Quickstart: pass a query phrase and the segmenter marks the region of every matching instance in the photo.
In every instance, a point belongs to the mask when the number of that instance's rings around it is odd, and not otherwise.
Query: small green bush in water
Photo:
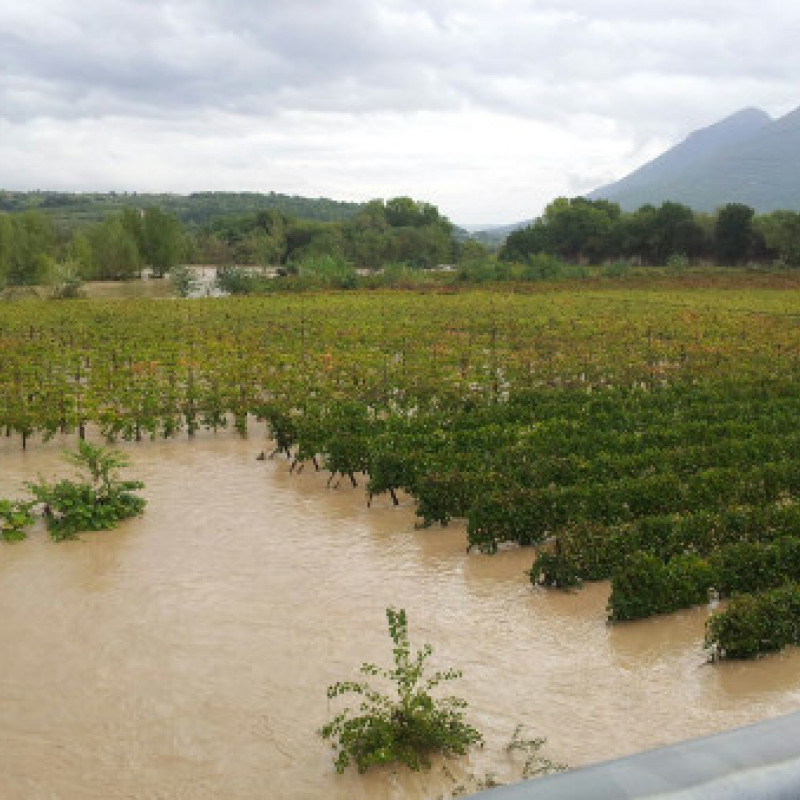
[[[800,584],[788,583],[783,586],[762,592],[734,596],[724,610],[713,615],[707,621],[705,643],[712,660],[729,659],[752,659],[764,654],[779,651],[787,646],[800,644]]]
[[[26,485],[39,503],[44,504],[46,523],[53,539],[58,540],[74,537],[80,531],[104,530],[114,528],[120,520],[134,516],[143,511],[146,501],[132,492],[143,488],[144,484],[138,481],[124,481],[119,479],[119,470],[129,465],[127,458],[120,452],[80,441],[77,452],[66,452],[65,457],[84,471],[83,480],[78,482],[66,479],[51,483],[41,480]]]
[[[33,524],[34,520],[31,510],[33,504],[23,502],[0,499],[0,538],[6,541],[19,541],[25,538],[25,528]]]
[[[357,713],[348,708],[319,730],[319,735],[330,741],[335,752],[335,768],[340,774],[353,761],[360,773],[373,765],[400,762],[415,770],[430,767],[430,754],[463,755],[469,747],[483,742],[481,734],[464,720],[463,711],[468,704],[455,696],[437,700],[429,694],[438,684],[462,677],[458,670],[438,671],[426,678],[425,663],[432,653],[431,646],[427,644],[413,656],[409,645],[406,612],[389,607],[385,610],[393,646],[394,669],[386,669],[370,663],[363,663],[360,670],[363,675],[387,679],[395,684],[396,695],[384,694],[365,681],[338,682],[327,688],[328,699],[351,693],[362,697]]]

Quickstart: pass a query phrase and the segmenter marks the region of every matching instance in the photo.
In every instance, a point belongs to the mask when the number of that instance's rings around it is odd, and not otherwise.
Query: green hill
[[[126,207],[140,208],[155,207],[175,215],[187,226],[202,226],[217,218],[247,214],[263,210],[275,209],[295,218],[322,221],[342,221],[356,215],[362,204],[336,201],[325,198],[314,199],[271,192],[267,194],[247,192],[198,192],[187,195],[171,194],[125,193],[67,193],[52,191],[23,192],[0,190],[0,211],[13,212],[36,209],[51,216],[59,227],[72,229],[84,223],[100,221],[113,212]]]

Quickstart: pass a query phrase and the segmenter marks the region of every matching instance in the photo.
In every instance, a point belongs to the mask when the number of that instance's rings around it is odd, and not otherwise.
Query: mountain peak
[[[692,139],[709,137],[716,140],[733,136],[737,139],[741,136],[746,136],[759,130],[772,122],[772,118],[763,110],[755,107],[746,107],[706,127],[697,130],[689,134],[684,141]]]
[[[680,143],[619,181],[599,188],[588,196],[592,199],[607,199],[618,203],[626,210],[634,210],[646,203],[660,204],[666,200],[681,202],[697,210],[712,211],[729,202],[746,203],[761,212],[779,208],[800,210],[800,108],[775,121],[760,108],[747,107],[690,134]]]

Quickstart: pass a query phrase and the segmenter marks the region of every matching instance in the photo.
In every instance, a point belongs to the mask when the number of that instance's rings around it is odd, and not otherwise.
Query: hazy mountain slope
[[[800,108],[773,122],[758,109],[747,109],[690,135],[686,140],[620,181],[596,190],[589,195],[592,199],[607,198],[619,203],[626,210],[634,210],[645,203],[659,204],[667,199],[682,202],[698,211],[712,211],[729,202],[745,203],[761,213],[777,209],[800,210]]]

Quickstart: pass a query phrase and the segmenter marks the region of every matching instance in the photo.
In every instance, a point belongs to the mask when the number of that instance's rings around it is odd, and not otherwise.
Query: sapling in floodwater
[[[459,670],[436,671],[427,678],[425,664],[433,649],[427,644],[412,656],[405,610],[389,607],[385,610],[393,645],[394,669],[386,669],[370,663],[363,663],[359,671],[364,675],[387,679],[395,684],[396,695],[384,694],[365,681],[347,681],[334,683],[327,690],[328,699],[351,693],[362,697],[357,712],[347,708],[319,730],[319,734],[333,743],[336,771],[342,773],[352,760],[360,773],[373,765],[397,762],[404,763],[413,770],[430,767],[430,754],[463,755],[470,746],[483,744],[482,734],[463,720],[463,711],[468,703],[454,696],[436,700],[429,693],[440,683],[462,677]]]
[[[134,516],[143,511],[147,501],[132,493],[145,487],[141,481],[125,481],[119,479],[119,470],[129,465],[128,458],[118,451],[94,445],[82,439],[76,452],[65,452],[65,458],[83,469],[82,482],[63,479],[55,483],[46,482],[40,477],[39,482],[29,482],[27,486],[38,502],[43,504],[47,526],[54,541],[73,537],[80,531],[104,530],[114,528],[120,520]]]

